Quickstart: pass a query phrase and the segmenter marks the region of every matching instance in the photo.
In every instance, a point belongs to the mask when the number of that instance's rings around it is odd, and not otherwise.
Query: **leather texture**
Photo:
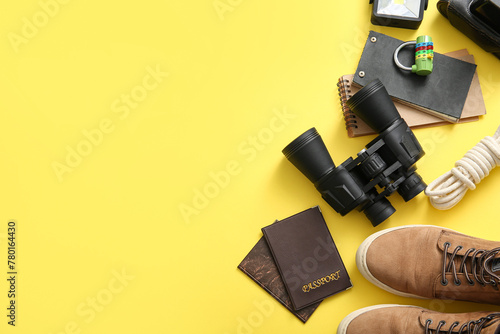
[[[491,277],[487,272],[491,267],[492,261],[500,257],[496,248],[500,246],[500,242],[486,240],[465,235],[451,230],[438,227],[421,225],[390,229],[383,231],[363,250],[366,263],[367,272],[360,270],[365,277],[374,283],[387,290],[394,289],[394,293],[410,294],[418,297],[470,301],[500,305],[500,294],[498,277]],[[485,262],[486,256],[481,259],[481,255],[488,255],[490,260]],[[484,250],[476,253],[475,250]]]
[[[238,266],[238,268],[246,274],[260,286],[270,294],[303,322],[305,323],[316,309],[321,302],[316,303],[297,311],[294,310],[290,299],[273,258],[270,250],[264,237],[262,237]]]
[[[493,53],[496,57],[500,59],[500,34],[493,29],[485,22],[471,12],[471,6],[478,0],[438,0],[437,5],[438,11],[449,20],[452,25],[475,42],[486,51]]]
[[[383,83],[389,95],[398,101],[409,104],[415,108],[451,122],[457,122],[461,117],[465,103],[476,69],[476,65],[438,53],[434,51],[434,70],[430,75],[423,77],[397,67],[393,58],[395,50],[401,45],[403,41],[375,31],[370,31],[352,81],[359,86],[365,86],[373,80],[378,79]],[[398,57],[399,61],[406,66],[410,66],[415,63],[415,48],[410,46],[400,50]],[[435,44],[436,49],[440,48]]]
[[[491,316],[492,320],[485,320],[482,328],[472,328],[471,331],[463,330],[462,333],[469,333],[494,334],[499,325],[498,318],[499,314],[491,312],[451,313],[442,313],[425,309],[420,307],[399,305],[380,305],[363,310],[353,317],[346,317],[347,323],[341,323],[337,332],[339,334],[348,334],[371,333],[375,334],[396,333],[416,334],[435,333],[439,326],[439,333],[448,333],[451,326],[453,326],[452,333],[458,333],[461,326],[471,321],[477,321],[485,317]],[[429,331],[425,332],[427,320],[432,320],[428,326]]]
[[[319,208],[314,207],[268,226],[262,230],[291,299],[294,309],[298,310],[318,302],[331,295],[347,289],[352,286],[349,276],[347,272]]]

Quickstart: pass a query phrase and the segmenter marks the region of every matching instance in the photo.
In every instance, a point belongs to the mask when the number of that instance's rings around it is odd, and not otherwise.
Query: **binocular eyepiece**
[[[399,114],[382,83],[378,79],[371,82],[347,101],[348,107],[379,134],[374,140],[367,144],[365,149],[358,153],[356,159],[350,158],[338,166],[335,165],[323,141],[315,128],[309,129],[284,148],[283,153],[290,162],[312,182],[332,208],[343,216],[355,208],[363,211],[374,227],[385,220],[395,212],[394,208],[386,197],[390,195],[397,190],[405,201],[409,201],[425,189],[426,185],[416,171],[415,163],[424,155],[424,151],[411,130]],[[376,185],[383,191],[378,193]]]

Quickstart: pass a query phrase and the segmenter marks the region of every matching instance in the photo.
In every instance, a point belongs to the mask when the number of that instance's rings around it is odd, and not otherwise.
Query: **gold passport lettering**
[[[338,280],[340,277],[340,270],[337,271],[329,275],[323,277],[319,279],[313,281],[305,285],[303,285],[302,290],[307,293],[311,290],[318,288],[327,283]]]

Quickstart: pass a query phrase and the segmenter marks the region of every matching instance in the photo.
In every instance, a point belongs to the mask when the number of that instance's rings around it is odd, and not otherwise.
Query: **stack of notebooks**
[[[353,286],[323,217],[319,207],[314,207],[263,228],[263,236],[239,265],[238,268],[246,274],[301,320],[305,323],[316,309],[324,298],[345,290]]]
[[[338,81],[338,91],[346,128],[349,137],[353,137],[374,134],[374,131],[353,113],[346,104],[347,100],[369,82],[375,78],[379,78],[385,86],[392,98],[399,112],[411,128],[419,128],[474,121],[478,120],[479,116],[487,114],[473,56],[464,49],[442,55],[437,53],[434,62],[434,71],[427,77],[420,77],[409,72],[402,71],[393,64],[391,56],[394,49],[402,42],[389,36],[371,31],[355,74],[341,76]],[[406,53],[400,53],[400,60],[411,64],[412,50],[405,50]],[[358,74],[363,71],[362,77]]]

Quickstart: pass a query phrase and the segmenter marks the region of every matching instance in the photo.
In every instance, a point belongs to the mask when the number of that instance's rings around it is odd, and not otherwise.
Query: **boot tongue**
[[[489,320],[490,323],[487,322],[485,325],[489,327],[484,328],[483,326],[482,330],[478,333],[485,334],[500,334],[500,322],[498,317]]]
[[[485,270],[491,277],[490,279],[495,281],[498,285],[499,281],[500,271],[500,255],[499,251],[497,249],[493,250],[491,255],[487,254],[486,257],[485,261],[483,265]]]
[[[474,325],[473,324],[473,329],[471,333],[478,334],[500,334],[500,313],[493,313],[476,321]]]
[[[496,254],[498,255],[491,261],[491,271],[495,274],[500,274],[500,257],[497,257],[500,255]],[[495,334],[497,334],[496,332]]]
[[[500,252],[498,248],[489,251],[485,251],[479,255],[474,259],[476,265],[472,266],[473,260],[470,253],[466,260],[467,270],[471,278],[474,279],[474,274],[471,270],[474,266],[476,269],[476,274],[480,279],[481,283],[491,284],[491,280],[499,282],[500,270]],[[458,273],[462,263],[464,261],[463,254],[457,254],[453,259],[455,269]],[[451,272],[454,270],[449,267],[447,263],[447,272]],[[482,258],[480,257],[485,256]]]

